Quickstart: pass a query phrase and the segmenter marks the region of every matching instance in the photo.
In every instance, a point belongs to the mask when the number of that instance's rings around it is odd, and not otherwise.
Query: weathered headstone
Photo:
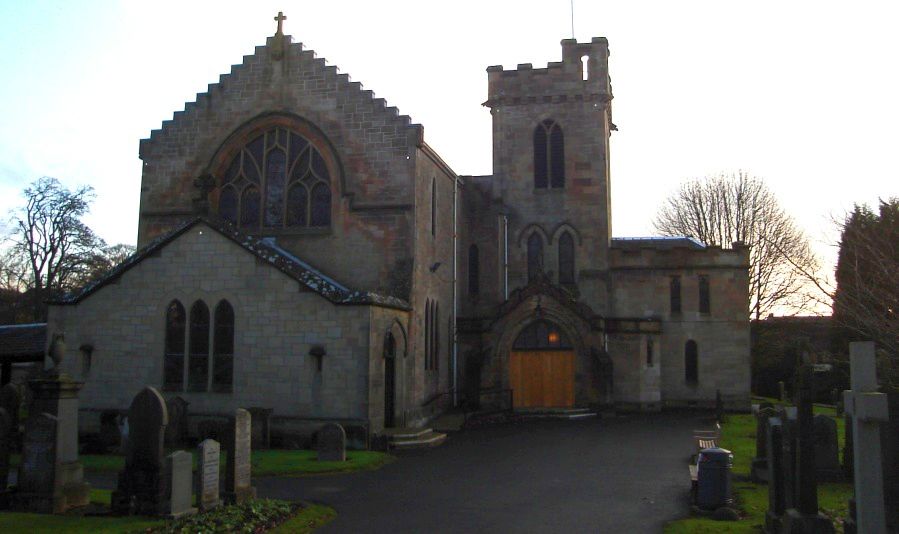
[[[776,411],[771,407],[760,408],[756,416],[756,453],[751,463],[751,467],[750,476],[753,481],[760,482],[768,482],[768,459],[767,450],[768,430],[769,418],[776,416]]]
[[[188,435],[188,408],[189,402],[179,396],[167,401],[167,406],[169,417],[169,423],[166,428],[165,444],[172,447],[181,446],[186,442]]]
[[[272,408],[252,407],[248,409],[251,415],[251,425],[252,435],[251,446],[253,450],[262,450],[271,448],[271,416],[273,412]]]
[[[793,506],[788,508],[782,519],[781,532],[793,534],[827,534],[835,532],[831,521],[818,510],[816,471],[815,466],[815,443],[813,415],[813,369],[809,364],[801,369],[798,392],[798,435],[794,445],[797,451],[794,488],[794,499]]]
[[[769,475],[768,488],[769,505],[766,515],[766,532],[779,532],[781,519],[786,509],[786,489],[784,484],[785,476],[783,446],[783,429],[781,417],[773,417],[769,419],[767,435],[767,446]]]
[[[888,420],[888,404],[886,395],[878,392],[874,343],[870,342],[851,342],[850,347],[850,381],[852,390],[844,392],[844,402],[846,413],[852,417],[853,425],[854,477],[857,532],[862,533],[880,534],[886,532],[883,468],[882,464],[880,424]]]
[[[0,509],[4,509],[8,507],[8,495],[7,490],[9,470],[9,462],[12,445],[13,433],[12,419],[5,409],[0,406]]]
[[[113,511],[122,514],[162,515],[166,513],[164,507],[166,487],[164,472],[164,440],[165,428],[168,423],[167,409],[163,398],[157,390],[151,387],[146,387],[133,398],[128,414],[129,434],[126,452],[126,465],[119,475],[117,488],[112,495],[111,502]]]
[[[336,423],[330,423],[323,426],[318,433],[317,448],[319,461],[339,461],[341,462],[346,460],[346,435],[342,426]]]
[[[843,479],[839,459],[839,448],[836,421],[832,418],[822,414],[813,417],[815,461],[816,477],[818,481],[835,481]]]
[[[25,435],[22,454],[23,460],[19,468],[18,487],[12,503],[16,510],[43,513],[62,513],[71,508],[88,505],[89,501],[90,485],[83,481],[83,469],[78,459],[78,393],[83,384],[75,381],[63,374],[48,374],[43,378],[29,381],[28,385],[34,397],[29,408],[29,417],[25,424]]]
[[[173,519],[196,513],[197,509],[192,506],[192,455],[184,451],[176,451],[166,457],[166,479],[167,483],[165,507],[165,515]]]
[[[219,495],[220,479],[220,445],[216,440],[207,439],[198,444],[198,468],[197,473],[198,503],[201,510],[206,511],[222,504]]]
[[[256,497],[256,489],[251,486],[251,455],[252,423],[250,411],[242,409],[237,409],[231,425],[232,429],[229,435],[226,445],[228,462],[225,480],[225,500],[229,503],[240,503]]]

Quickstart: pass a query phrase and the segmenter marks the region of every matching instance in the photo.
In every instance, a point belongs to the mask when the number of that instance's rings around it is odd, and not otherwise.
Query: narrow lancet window
[[[183,389],[184,354],[185,350],[186,317],[185,310],[181,303],[176,300],[170,303],[167,309],[166,316],[165,345],[163,385],[164,389],[179,391]]]
[[[561,127],[552,120],[545,120],[536,127],[533,138],[534,158],[534,189],[557,188],[565,188],[565,171],[564,138]]]
[[[206,391],[208,387],[209,341],[210,324],[209,309],[202,300],[198,300],[192,306],[190,312],[188,380],[188,391],[197,392]]]
[[[216,305],[214,320],[213,351],[213,392],[228,392],[232,391],[233,375],[234,343],[234,314],[233,309],[227,301],[223,300]]]
[[[575,252],[574,241],[570,233],[566,231],[560,236],[558,246],[559,282],[560,285],[575,285]]]
[[[539,233],[535,232],[529,236],[527,243],[527,274],[529,282],[537,278],[543,271],[543,241]]]

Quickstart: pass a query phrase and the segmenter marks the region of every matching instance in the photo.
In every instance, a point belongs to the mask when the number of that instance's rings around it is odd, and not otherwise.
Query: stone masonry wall
[[[274,409],[273,416],[318,417],[361,420],[368,416],[369,326],[369,306],[335,306],[269,265],[257,261],[254,256],[201,223],[122,275],[116,283],[109,284],[76,305],[50,306],[48,331],[64,331],[68,349],[65,366],[72,375],[86,382],[79,399],[83,409],[127,409],[134,395],[146,384],[162,389],[166,306],[174,299],[180,300],[188,314],[193,301],[203,298],[212,313],[221,298],[230,301],[235,313],[233,393],[200,393],[165,391],[166,397],[180,395],[189,401],[191,414],[227,414],[239,407],[260,406]],[[77,364],[78,347],[86,343],[94,346],[91,371],[85,376]],[[320,373],[309,351],[313,345],[322,345],[327,352]]]
[[[194,201],[199,195],[193,179],[207,172],[220,179],[226,164],[221,155],[246,140],[236,134],[250,123],[264,129],[266,122],[286,118],[299,121],[320,134],[334,154],[337,168],[332,170],[332,223],[328,231],[282,230],[281,244],[301,256],[309,257],[313,265],[331,275],[350,281],[362,289],[392,293],[391,272],[410,261],[412,248],[413,152],[422,141],[422,129],[405,116],[338,70],[287,36],[269,38],[266,45],[259,47],[193,101],[141,142],[140,155],[144,163],[138,243],[139,247],[195,212]],[[350,255],[367,259],[359,262],[344,261]]]

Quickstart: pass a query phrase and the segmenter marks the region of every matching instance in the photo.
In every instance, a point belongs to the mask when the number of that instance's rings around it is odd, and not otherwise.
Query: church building
[[[607,39],[561,41],[562,60],[538,69],[525,63],[512,70],[489,66],[486,105],[493,120],[493,174],[461,176],[428,145],[422,127],[284,33],[279,15],[278,32],[140,143],[139,156],[143,163],[137,253],[95,283],[50,305],[47,333],[65,335],[67,372],[85,383],[80,396],[83,428],[97,428],[100,412],[124,409],[146,384],[189,401],[191,415],[215,417],[253,406],[272,410],[273,432],[302,434],[328,420],[361,426],[374,436],[391,427],[418,427],[456,405],[537,410],[577,408],[635,410],[712,405],[718,390],[729,408],[749,409],[748,249],[736,243],[732,249],[711,248],[691,238],[612,238],[609,138],[614,129]]]

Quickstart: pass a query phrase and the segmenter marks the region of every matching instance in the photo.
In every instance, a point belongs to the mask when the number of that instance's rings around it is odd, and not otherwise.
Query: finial
[[[279,11],[277,16],[273,18],[275,19],[273,20],[277,21],[277,28],[276,35],[283,35],[282,26],[283,21],[286,20],[287,17],[283,15],[283,12]]]

